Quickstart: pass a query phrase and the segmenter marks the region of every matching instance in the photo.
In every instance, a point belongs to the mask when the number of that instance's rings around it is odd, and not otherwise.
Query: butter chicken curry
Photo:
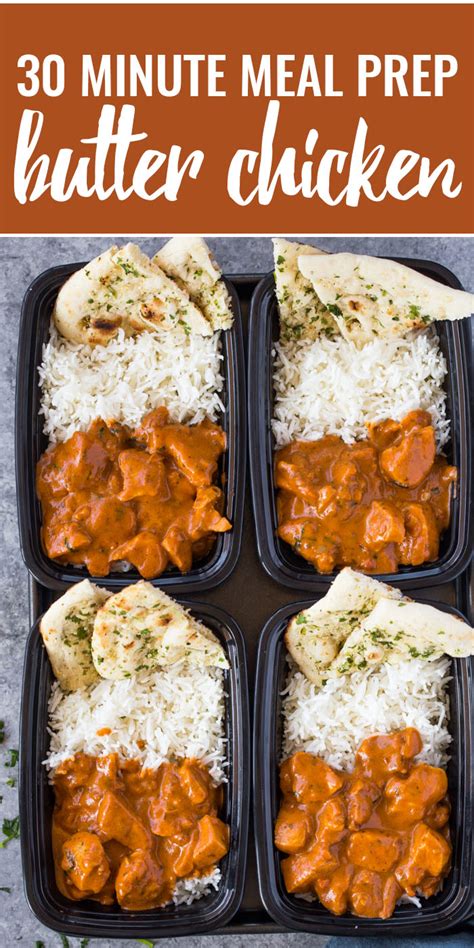
[[[419,410],[409,413],[401,423],[389,420],[369,426],[369,439],[348,445],[338,436],[328,435],[317,441],[295,441],[276,451],[275,475],[277,488],[278,534],[321,573],[331,572],[335,567],[350,566],[368,573],[396,572],[400,564],[417,566],[438,557],[440,534],[449,526],[451,485],[456,481],[457,471],[442,455],[436,455],[435,436],[429,413]]]
[[[140,426],[133,431],[123,425],[96,419],[86,432],[75,432],[72,437],[44,453],[37,466],[37,491],[43,514],[42,539],[47,556],[60,562],[86,566],[92,576],[107,576],[112,564],[123,561],[133,564],[145,579],[157,578],[170,563],[184,573],[190,570],[194,558],[204,557],[212,548],[216,534],[231,529],[231,523],[222,515],[223,493],[215,483],[219,459],[226,448],[226,436],[223,429],[208,420],[193,426],[169,423],[167,409],[159,407],[144,417]]]
[[[423,749],[419,732],[412,727],[391,735],[370,737],[360,744],[352,774],[339,772],[311,753],[299,752],[283,762],[280,771],[280,782],[283,799],[275,826],[275,845],[288,856],[280,864],[287,892],[317,895],[321,903],[337,916],[347,911],[359,916],[389,918],[402,895],[429,897],[438,891],[450,867],[451,849],[448,824],[449,810],[447,776],[445,770],[412,760]]]
[[[56,768],[54,779],[55,805],[53,820],[53,850],[58,888],[67,898],[78,900],[89,898],[110,905],[117,900],[121,907],[130,910],[146,910],[163,905],[171,900],[177,880],[210,874],[229,849],[229,828],[217,815],[222,799],[221,789],[214,786],[208,771],[199,761],[186,759],[180,763],[163,763],[157,770],[143,770],[139,761],[123,761],[115,754],[99,758],[79,753]]]

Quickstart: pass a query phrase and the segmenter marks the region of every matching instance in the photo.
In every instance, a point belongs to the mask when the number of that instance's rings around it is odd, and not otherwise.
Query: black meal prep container
[[[449,793],[452,808],[450,824],[453,849],[453,865],[441,892],[428,900],[422,900],[422,908],[409,904],[398,905],[391,919],[386,920],[359,918],[348,913],[341,916],[333,915],[317,901],[310,903],[286,893],[280,866],[283,855],[273,845],[273,831],[280,800],[278,767],[281,757],[282,724],[281,697],[287,675],[286,650],[283,638],[290,617],[313,603],[306,601],[290,604],[277,611],[269,620],[262,631],[259,644],[255,698],[254,743],[254,818],[260,895],[267,911],[276,922],[287,929],[334,936],[389,936],[409,939],[424,935],[435,935],[460,925],[471,913],[474,890],[474,865],[472,856],[474,788],[472,778],[474,759],[474,729],[473,686],[474,663],[472,659],[453,659],[450,692],[451,715],[450,728],[453,739],[450,749],[451,759],[448,765]],[[461,616],[458,610],[437,601],[436,607]]]
[[[220,864],[222,877],[218,890],[189,905],[172,906],[140,912],[123,911],[117,906],[104,906],[91,900],[75,902],[63,897],[56,886],[52,852],[51,831],[54,796],[44,763],[50,741],[47,731],[48,701],[54,677],[39,631],[39,619],[33,627],[27,642],[24,665],[20,735],[20,778],[19,787],[22,861],[25,890],[29,906],[41,923],[58,932],[78,937],[130,939],[190,936],[219,929],[228,923],[238,910],[243,896],[247,848],[250,792],[250,724],[245,642],[239,626],[225,611],[215,606],[181,601],[219,637],[227,652],[230,668],[226,673],[226,732],[229,766],[222,817],[231,827],[230,850]]]
[[[51,589],[62,589],[64,585],[88,578],[111,588],[121,588],[140,577],[135,568],[125,572],[111,572],[108,577],[92,578],[85,567],[63,565],[50,559],[43,549],[41,541],[41,510],[35,488],[35,471],[37,462],[48,445],[39,413],[40,403],[38,368],[42,360],[42,346],[48,339],[52,310],[59,290],[70,275],[83,266],[83,262],[50,268],[35,279],[26,291],[22,305],[18,351],[16,395],[16,473],[20,544],[25,564],[36,580]],[[221,334],[223,357],[224,388],[221,397],[226,410],[218,420],[226,432],[228,445],[221,462],[220,474],[223,480],[225,499],[224,515],[232,522],[232,530],[218,536],[212,549],[206,557],[195,563],[189,573],[182,575],[176,567],[166,571],[152,583],[174,593],[200,592],[214,587],[228,578],[236,565],[241,545],[246,465],[245,370],[240,302],[233,284],[225,280],[231,299],[235,319],[233,327]]]
[[[271,429],[271,421],[273,414],[272,349],[279,336],[279,317],[272,273],[263,278],[256,288],[251,302],[248,367],[248,410],[250,474],[257,544],[261,563],[274,580],[295,590],[325,591],[337,574],[318,574],[312,565],[296,554],[291,547],[277,536],[276,489],[274,479],[274,441]],[[454,322],[436,322],[441,349],[447,361],[448,369],[446,381],[447,401],[447,414],[451,424],[451,439],[444,450],[450,462],[458,467],[458,483],[451,502],[451,523],[441,539],[439,560],[416,567],[401,567],[397,573],[379,575],[382,580],[405,589],[444,583],[455,579],[468,564],[471,554],[471,436],[468,380],[471,344],[468,321]],[[448,286],[462,289],[460,282],[449,270],[439,264],[427,261],[395,258],[400,262]]]

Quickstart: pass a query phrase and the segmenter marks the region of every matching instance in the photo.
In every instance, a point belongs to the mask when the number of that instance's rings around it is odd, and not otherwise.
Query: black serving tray
[[[318,574],[312,565],[296,554],[291,547],[277,536],[276,489],[274,479],[274,441],[271,429],[271,420],[273,415],[272,348],[279,335],[279,321],[273,274],[269,274],[258,285],[252,298],[249,333],[248,386],[249,449],[251,484],[257,543],[262,565],[275,580],[293,589],[318,592],[327,589],[337,573]],[[469,394],[470,344],[466,330],[470,326],[455,322],[438,322],[436,327],[448,366],[447,381],[447,414],[451,424],[451,438],[445,450],[449,461],[458,467],[458,483],[451,502],[451,523],[441,540],[439,559],[416,567],[401,567],[398,572],[379,576],[382,580],[405,589],[447,582],[459,575],[468,563],[471,555],[471,509],[472,499],[471,466],[471,435]],[[440,265],[426,261],[397,258],[402,263],[440,282],[456,288],[462,288],[455,275]]]
[[[52,310],[59,289],[70,275],[83,266],[83,262],[50,268],[35,279],[26,291],[22,306],[18,350],[16,400],[16,471],[18,512],[21,552],[30,573],[45,586],[55,589],[89,577],[100,585],[121,588],[140,577],[135,567],[126,572],[111,572],[108,577],[92,578],[85,567],[67,566],[50,559],[43,549],[41,541],[41,509],[35,487],[36,464],[48,445],[39,411],[40,393],[37,370],[42,360],[42,349],[48,338]],[[189,573],[183,575],[174,567],[166,571],[152,583],[174,593],[203,592],[228,578],[235,566],[240,552],[245,484],[246,452],[245,365],[243,351],[242,322],[238,295],[233,285],[225,281],[231,297],[235,320],[232,328],[222,333],[224,389],[221,395],[225,408],[219,421],[226,432],[228,448],[223,456],[220,473],[224,481],[225,504],[224,514],[232,524],[232,531],[218,535],[210,554],[195,564]]]
[[[452,810],[450,824],[453,849],[453,867],[439,894],[423,902],[421,909],[409,904],[399,905],[391,918],[386,920],[358,918],[348,913],[336,918],[317,901],[309,903],[286,893],[280,866],[282,856],[273,845],[273,829],[279,806],[278,764],[281,758],[281,694],[284,688],[288,668],[283,637],[290,617],[313,603],[305,601],[295,603],[278,610],[267,622],[261,635],[258,654],[254,728],[254,821],[257,844],[257,862],[261,896],[267,910],[276,922],[291,930],[338,936],[370,936],[413,937],[440,933],[463,922],[470,915],[474,881],[474,866],[472,856],[473,834],[473,802],[474,790],[472,776],[474,753],[473,681],[474,663],[473,659],[455,659],[452,663],[452,680],[450,684],[451,721],[450,728],[453,739],[450,749],[451,757],[448,767],[449,790]],[[458,610],[437,602],[438,608],[461,615]]]
[[[27,899],[31,909],[41,922],[56,931],[70,935],[103,938],[167,937],[205,933],[225,925],[235,914],[242,900],[245,876],[250,792],[250,729],[245,644],[240,628],[228,614],[216,606],[184,602],[196,618],[202,621],[218,636],[226,651],[230,666],[226,676],[226,732],[229,766],[222,817],[230,826],[231,832],[229,853],[221,862],[222,879],[217,891],[189,905],[171,906],[144,912],[126,912],[116,906],[104,906],[91,900],[74,902],[63,897],[56,886],[52,852],[51,829],[54,795],[43,763],[49,746],[49,736],[47,731],[48,701],[54,677],[38,628],[39,620],[33,625],[26,647],[23,679],[19,792],[23,873]]]
[[[206,593],[206,603],[221,606],[237,621],[243,630],[246,646],[250,687],[249,691],[251,710],[253,705],[257,646],[261,631],[269,616],[282,606],[295,600],[295,592],[275,582],[262,567],[256,544],[249,486],[244,507],[243,551],[229,581]],[[251,811],[244,894],[240,907],[232,919],[215,934],[237,934],[245,936],[253,934],[271,934],[288,930],[283,924],[275,922],[264,906],[259,891],[256,862],[255,837]],[[436,604],[441,600],[458,607],[473,621],[470,576],[466,569],[455,581],[432,587],[425,587],[419,594]],[[245,340],[251,297],[263,274],[238,274],[228,277],[238,292],[241,308]],[[29,582],[31,626],[39,617],[59,594],[38,582],[30,575]],[[452,931],[473,931],[474,927],[474,914],[471,921],[459,926],[453,925]],[[248,744],[252,740],[247,733]],[[187,595],[189,600],[196,597]],[[467,332],[469,327],[461,327]]]

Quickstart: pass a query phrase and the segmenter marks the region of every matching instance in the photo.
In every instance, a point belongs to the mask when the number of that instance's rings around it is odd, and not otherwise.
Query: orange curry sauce
[[[170,563],[184,573],[191,568],[193,559],[206,555],[214,544],[216,534],[231,529],[231,523],[222,515],[223,493],[214,483],[220,457],[226,448],[226,434],[220,427],[207,420],[193,426],[169,423],[167,409],[159,407],[144,417],[140,427],[133,431],[123,425],[96,419],[86,432],[77,432],[69,439],[44,453],[37,465],[37,491],[43,514],[42,540],[47,555],[62,562],[86,566],[92,576],[107,576],[113,562],[127,561],[133,564],[145,579],[157,578]]]
[[[275,843],[278,849],[289,855],[280,863],[288,893],[315,894],[323,905],[336,915],[349,911],[357,916],[389,918],[402,895],[429,897],[438,891],[450,867],[448,782],[445,770],[412,760],[423,748],[417,729],[408,728],[392,735],[370,737],[360,744],[353,773],[342,773],[330,767],[321,759],[309,753],[298,752],[281,764],[280,782],[283,799],[275,827]]]
[[[446,458],[436,454],[435,436],[429,413],[419,410],[409,413],[401,423],[390,420],[369,426],[369,438],[347,446],[339,436],[328,435],[317,441],[296,441],[276,451],[275,471],[277,488],[278,534],[321,573],[331,572],[335,567],[351,566],[368,573],[396,572],[399,565],[418,565],[438,558],[440,533],[449,526],[451,486],[458,476],[456,468],[448,464]]]
[[[111,905],[117,900],[123,909],[142,910],[158,907],[170,901],[177,879],[210,874],[229,849],[229,827],[216,816],[222,801],[222,790],[214,786],[207,768],[197,761],[186,759],[179,764],[165,763],[155,770],[142,770],[138,760],[123,761],[115,754],[99,758],[78,754],[56,768],[54,779],[55,803],[53,818],[53,851],[58,888],[68,898],[76,900],[90,898]]]

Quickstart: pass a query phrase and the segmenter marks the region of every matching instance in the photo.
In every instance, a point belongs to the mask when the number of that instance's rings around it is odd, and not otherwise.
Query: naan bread
[[[327,679],[362,670],[382,662],[393,663],[411,657],[432,660],[446,654],[457,658],[474,654],[474,630],[461,619],[428,605],[417,603],[402,596],[399,590],[347,568],[337,576],[327,594],[319,601],[293,618],[288,625],[285,640],[289,653],[308,679],[319,686]]]
[[[338,612],[330,614],[320,613],[309,615],[310,610],[305,610],[293,618],[289,624],[285,636],[285,644],[291,656],[308,680],[320,687],[328,676],[328,670],[338,655],[341,645],[350,633],[352,627],[350,617]]]
[[[94,621],[97,611],[110,595],[107,591],[95,586],[88,579],[70,587],[67,592],[50,607],[41,619],[40,630],[55,675],[63,691],[74,691],[92,684],[98,677],[92,660],[91,647],[91,640]]]
[[[346,674],[383,662],[393,663],[410,657],[433,660],[446,654],[452,657],[465,657],[474,654],[474,631],[467,623],[455,616],[441,611],[432,606],[405,600],[394,602],[383,597],[360,625],[351,632],[337,658],[331,665],[331,676]]]
[[[130,243],[121,248],[112,247],[71,276],[59,292],[53,314],[55,324],[60,334],[73,343],[104,344],[116,336],[121,327],[127,335],[139,332],[150,331],[160,326],[171,327],[182,326],[186,332],[207,336],[213,333],[208,322],[186,293],[173,281],[134,244]]]
[[[377,336],[403,335],[412,330],[422,328],[437,320],[457,320],[468,316],[474,311],[474,295],[445,286],[397,262],[377,258],[346,253],[311,256],[302,255],[298,256],[298,269],[311,284],[321,301],[327,306],[344,338],[360,347]]]
[[[230,296],[222,279],[222,273],[205,241],[200,236],[190,235],[188,236],[176,236],[165,244],[153,259],[164,272],[175,280],[189,295],[191,299],[202,311],[214,331],[231,328],[233,321]]]
[[[113,595],[98,612],[95,620],[92,641],[92,654],[95,667],[103,678],[118,680],[130,677],[141,671],[152,670],[159,666],[166,666],[184,659],[191,665],[228,667],[224,651],[212,632],[193,619],[185,609],[159,589],[143,580]]]
[[[367,575],[346,567],[340,571],[332,583],[327,593],[306,612],[313,614],[320,612],[332,612],[344,610],[350,610],[362,614],[370,611],[382,597],[393,599],[403,599],[401,591]]]
[[[310,607],[297,615],[289,623],[285,638],[287,648],[292,657],[309,680],[320,686],[327,676],[343,644],[360,623],[363,617],[371,611],[382,596],[400,599],[401,593],[397,590],[349,568],[346,568],[339,573],[325,596]]]
[[[279,307],[281,334],[283,339],[315,339],[322,334],[330,336],[337,330],[335,322],[328,310],[321,302],[310,280],[304,277],[298,265],[298,258],[320,256],[326,256],[325,252],[311,246],[289,241],[283,238],[273,238],[276,293]]]

